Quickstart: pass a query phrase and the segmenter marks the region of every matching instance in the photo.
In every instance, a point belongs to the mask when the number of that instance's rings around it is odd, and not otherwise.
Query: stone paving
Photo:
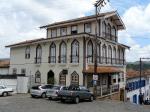
[[[125,103],[116,101],[102,101],[86,102],[82,102],[78,104],[68,103],[62,103],[58,101],[50,101],[47,99],[35,98],[37,99],[31,98],[30,99],[30,95],[12,95],[14,96],[4,97],[0,97],[0,112],[150,112],[150,106],[140,106],[129,103]]]

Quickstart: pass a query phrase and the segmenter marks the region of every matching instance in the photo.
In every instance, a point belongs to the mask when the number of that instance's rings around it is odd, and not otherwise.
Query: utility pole
[[[140,94],[142,94],[141,85],[142,72],[142,60],[150,60],[150,58],[140,58]]]
[[[95,35],[94,44],[95,42],[94,49],[94,73],[93,78],[95,76],[99,75],[97,73],[97,39],[98,41],[97,36],[98,22],[98,14],[100,14],[100,11],[103,6],[104,8],[104,4],[105,6],[106,4],[105,0],[97,0],[95,4],[94,3],[95,9],[95,17],[96,21],[95,24],[96,22],[95,27]],[[96,87],[97,83],[95,79],[94,81],[94,78],[93,79],[94,83],[93,81],[93,92],[96,97],[97,95],[97,85]],[[108,2],[110,1],[108,0],[107,0]]]

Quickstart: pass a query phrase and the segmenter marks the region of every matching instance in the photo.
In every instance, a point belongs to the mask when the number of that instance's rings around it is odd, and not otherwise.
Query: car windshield
[[[60,86],[55,86],[51,89],[57,90],[60,90]]]

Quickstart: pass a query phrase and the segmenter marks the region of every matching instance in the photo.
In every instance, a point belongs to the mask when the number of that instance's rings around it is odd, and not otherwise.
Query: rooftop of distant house
[[[10,63],[10,59],[0,59],[0,68],[9,68]]]
[[[128,69],[127,71],[126,78],[129,79],[136,78],[140,77],[140,71],[135,70],[131,69]],[[146,70],[145,70],[141,72],[141,76],[143,77],[150,76],[150,69]]]

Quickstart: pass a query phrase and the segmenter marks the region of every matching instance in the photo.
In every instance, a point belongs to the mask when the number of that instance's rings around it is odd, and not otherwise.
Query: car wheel
[[[44,93],[40,96],[43,98],[46,98],[46,93]]]
[[[94,99],[93,95],[92,97],[91,95],[89,100],[92,102]]]
[[[52,100],[52,98],[50,97],[47,99]]]
[[[5,92],[3,94],[4,97],[8,96],[8,94],[9,93]]]
[[[75,103],[78,104],[80,100],[79,97],[76,97],[75,99]]]
[[[61,102],[64,103],[66,101],[63,99],[61,99]]]
[[[33,98],[35,98],[35,96],[33,95],[30,96]]]

